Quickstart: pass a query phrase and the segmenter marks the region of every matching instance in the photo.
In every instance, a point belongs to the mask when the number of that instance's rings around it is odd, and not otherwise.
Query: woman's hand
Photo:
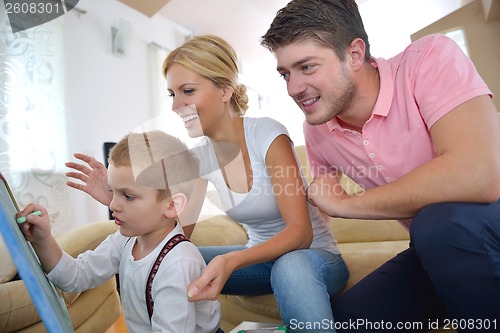
[[[66,166],[80,172],[67,172],[65,176],[80,180],[83,184],[73,182],[68,180],[67,185],[78,190],[85,192],[104,205],[108,207],[112,199],[112,193],[109,191],[107,179],[107,170],[105,166],[94,158],[84,154],[77,153],[73,155],[78,159],[86,163],[89,166],[73,162],[67,162]]]
[[[204,300],[216,300],[217,298],[233,271],[233,270],[226,255],[219,255],[209,262],[203,274],[195,281],[189,284],[188,289],[188,301],[193,302]]]

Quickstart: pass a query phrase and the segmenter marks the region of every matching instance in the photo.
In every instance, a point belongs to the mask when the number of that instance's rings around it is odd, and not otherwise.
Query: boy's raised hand
[[[112,199],[112,193],[109,191],[107,179],[107,170],[105,166],[94,158],[84,154],[77,153],[73,155],[78,159],[86,163],[87,165],[67,161],[66,166],[77,171],[66,172],[66,176],[72,178],[80,180],[83,184],[73,182],[68,180],[67,185],[78,190],[85,192],[104,205],[108,207]]]

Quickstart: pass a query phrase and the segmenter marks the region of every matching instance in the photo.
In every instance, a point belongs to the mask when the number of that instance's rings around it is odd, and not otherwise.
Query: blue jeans
[[[321,249],[306,249],[288,252],[274,261],[253,265],[234,271],[226,283],[221,293],[237,295],[258,295],[274,293],[283,322],[292,329],[298,328],[302,325],[315,322],[328,321],[333,322],[333,315],[331,307],[331,301],[344,287],[349,276],[349,271],[341,256]],[[244,246],[208,246],[199,248],[206,262],[210,262],[215,256],[227,253],[232,251],[245,249]]]
[[[339,332],[424,332],[435,326],[459,323],[458,332],[491,332],[500,330],[500,201],[490,204],[460,203],[443,203],[430,205],[419,212],[412,223],[410,231],[410,247],[383,265],[340,296],[334,301],[333,308],[338,324],[360,321],[378,325],[377,329],[365,326],[347,327]],[[391,325],[392,329],[387,325],[380,327],[382,321]],[[401,323],[412,327],[396,327]],[[489,322],[489,331],[485,328]]]

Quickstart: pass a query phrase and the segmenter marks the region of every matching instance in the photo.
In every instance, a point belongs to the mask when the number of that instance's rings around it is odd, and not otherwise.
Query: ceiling
[[[274,58],[259,42],[260,38],[267,30],[277,11],[291,0],[139,0],[118,0],[150,16],[160,15],[186,28],[195,35],[206,34],[214,34],[220,36],[229,42],[235,49],[240,60],[251,67],[274,62]],[[395,54],[402,50],[400,45],[406,45],[411,34],[457,9],[472,0],[355,0],[358,4],[372,47],[372,53],[382,57]],[[497,5],[500,1],[492,0],[482,0],[483,4],[488,3]]]
[[[265,34],[277,11],[286,5],[290,0],[171,0],[158,12],[164,17],[183,26],[195,34],[214,34],[223,38],[231,44],[236,51],[239,57],[249,63],[253,63],[269,52],[259,44],[260,37]]]
[[[274,62],[274,58],[259,42],[261,36],[265,34],[278,10],[285,6],[291,0],[153,0],[167,2],[157,13],[186,28],[196,35],[203,34],[215,34],[224,38],[235,48],[239,58],[249,65],[257,65],[261,62]],[[443,16],[441,7],[446,6],[456,8],[456,4],[464,0],[356,0],[364,20],[368,20],[374,17],[378,19],[376,25],[390,24],[398,18],[397,24],[414,20],[415,13],[421,13],[421,21],[419,29],[430,23],[434,20]],[[371,39],[374,33],[365,25]],[[401,33],[405,32],[405,28],[399,29]],[[424,7],[424,11],[415,11]],[[387,37],[387,32],[382,32]],[[390,29],[394,30],[394,24]],[[410,29],[416,29],[412,25]],[[412,30],[407,36],[416,30]]]

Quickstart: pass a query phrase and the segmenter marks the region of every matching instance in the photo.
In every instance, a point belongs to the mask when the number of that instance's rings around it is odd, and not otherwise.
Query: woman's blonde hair
[[[236,53],[232,47],[222,38],[212,35],[202,35],[193,38],[171,52],[163,62],[163,75],[166,76],[168,70],[173,64],[177,63],[198,74],[212,81],[217,87],[224,88],[233,88],[233,93],[231,101],[234,110],[243,116],[248,108],[248,101],[247,90],[245,86],[238,83],[238,66]]]

